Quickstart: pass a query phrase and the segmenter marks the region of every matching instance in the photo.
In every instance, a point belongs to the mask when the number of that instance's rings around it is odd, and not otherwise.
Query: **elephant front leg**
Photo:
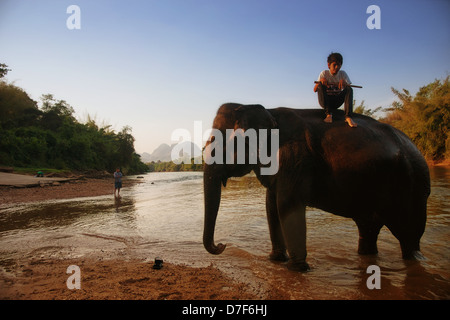
[[[306,209],[304,205],[299,204],[294,206],[290,204],[287,208],[282,208],[278,207],[282,230],[290,259],[287,266],[289,270],[304,272],[310,270],[310,268],[306,261],[307,252],[306,247],[306,219],[305,215]]]
[[[269,189],[267,189],[266,196],[266,210],[271,242],[272,242],[272,251],[269,256],[269,259],[273,261],[288,261],[288,256],[286,252],[286,248],[280,223],[278,214],[276,198],[276,194]]]

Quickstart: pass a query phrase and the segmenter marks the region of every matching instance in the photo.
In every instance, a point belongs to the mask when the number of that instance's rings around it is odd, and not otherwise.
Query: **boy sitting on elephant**
[[[329,70],[325,70],[321,72],[314,88],[314,92],[318,92],[318,98],[320,106],[325,110],[326,118],[323,120],[328,123],[332,123],[332,111],[338,109],[344,102],[344,108],[346,119],[346,121],[350,127],[357,127],[357,125],[350,117],[353,111],[353,91],[350,86],[351,82],[346,72],[340,69],[343,63],[343,56],[339,53],[332,53],[328,56],[327,61]]]

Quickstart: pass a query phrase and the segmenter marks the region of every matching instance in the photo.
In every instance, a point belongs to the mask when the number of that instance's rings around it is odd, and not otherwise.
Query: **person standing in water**
[[[117,198],[120,198],[120,190],[122,187],[122,176],[123,176],[120,170],[120,168],[117,168],[115,173],[114,171],[115,186],[114,195],[116,198],[116,189],[117,191]]]

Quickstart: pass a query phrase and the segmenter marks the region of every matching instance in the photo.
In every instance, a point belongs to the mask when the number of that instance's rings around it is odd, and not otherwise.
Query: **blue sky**
[[[203,121],[203,131],[209,129],[218,107],[225,102],[259,103],[267,107],[318,108],[317,98],[312,89],[318,74],[327,67],[325,58],[334,50],[344,55],[343,67],[354,84],[362,85],[364,89],[355,89],[357,104],[363,100],[368,108],[388,107],[395,98],[390,88],[407,89],[414,93],[422,86],[447,76],[450,71],[450,0],[345,0],[341,1],[259,0],[157,0],[150,1],[58,0],[0,0],[0,63],[6,63],[12,70],[6,78],[26,91],[37,102],[42,94],[50,93],[74,107],[77,117],[83,121],[88,113],[100,123],[110,124],[117,131],[127,124],[132,127],[137,152],[151,152],[161,143],[171,143],[171,133],[180,127],[194,133],[194,121]],[[65,12],[72,3],[80,7],[81,30],[68,30],[66,22],[70,15]],[[370,5],[378,5],[381,10],[381,29],[368,30],[366,20],[372,15],[365,12]]]

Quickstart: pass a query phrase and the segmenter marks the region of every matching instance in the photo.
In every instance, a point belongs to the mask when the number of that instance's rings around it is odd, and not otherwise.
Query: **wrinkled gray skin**
[[[353,120],[358,124],[358,128],[350,128],[344,121],[344,115],[339,111],[334,114],[332,125],[323,122],[323,110],[304,110],[283,108],[267,109],[259,105],[230,104],[221,105],[214,120],[213,128],[220,130],[225,138],[225,129],[279,129],[279,171],[274,175],[260,175],[261,164],[212,164],[204,166],[204,183],[205,213],[203,243],[207,251],[213,254],[221,254],[226,245],[214,243],[215,224],[221,197],[221,189],[229,177],[238,177],[254,171],[262,184],[267,188],[266,199],[267,217],[272,245],[271,260],[288,261],[288,269],[306,272],[309,268],[307,263],[305,207],[310,206],[338,215],[351,218],[356,222],[359,232],[358,254],[376,254],[378,233],[384,224],[400,242],[403,258],[408,259],[420,257],[419,241],[425,229],[427,199],[430,192],[429,171],[424,158],[406,135],[392,127],[365,116],[354,114]],[[209,141],[205,148],[211,147],[213,142]]]

